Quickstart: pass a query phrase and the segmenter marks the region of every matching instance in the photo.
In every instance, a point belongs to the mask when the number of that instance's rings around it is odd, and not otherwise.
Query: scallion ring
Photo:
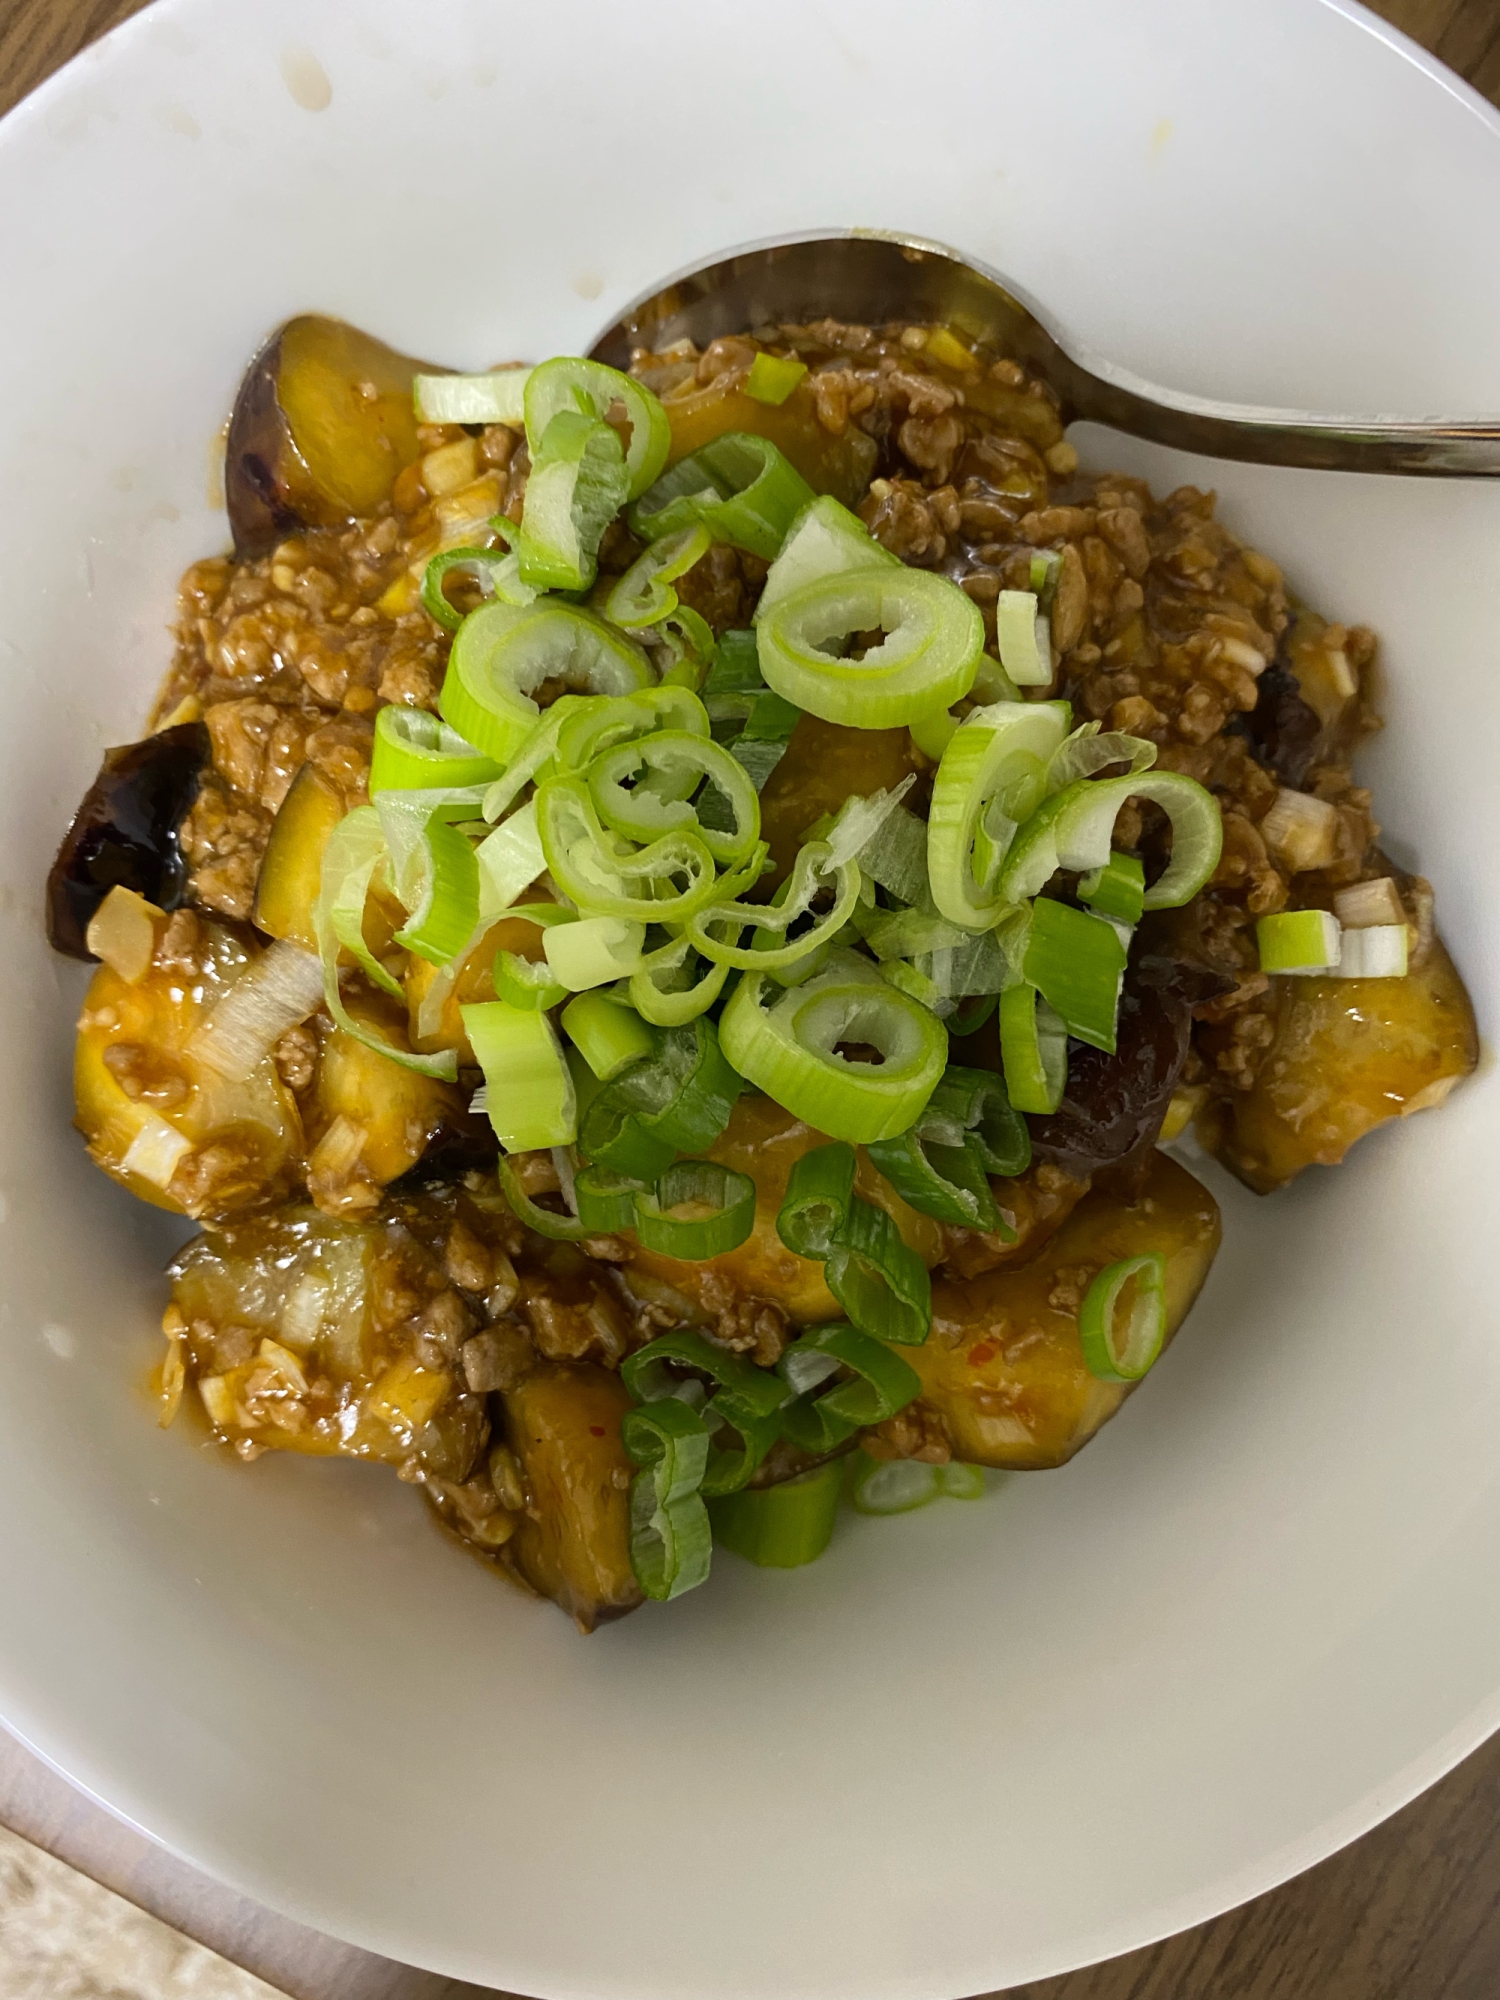
[[[388,703],[376,716],[368,789],[372,800],[385,790],[411,790],[487,785],[500,775],[500,767],[430,711]]]
[[[698,831],[682,827],[638,848],[603,829],[587,783],[575,776],[544,780],[536,792],[537,826],[548,867],[561,890],[589,915],[620,917],[645,923],[682,923],[713,899],[719,882],[714,858]]]
[[[626,480],[624,498],[632,501],[653,483],[665,463],[671,444],[670,423],[656,395],[633,378],[595,361],[561,356],[530,369],[524,388],[524,416],[529,448],[536,457],[557,414],[567,412],[604,421],[618,402],[622,407],[631,432],[624,453]]]
[[[747,1239],[755,1225],[756,1184],[748,1176],[708,1159],[680,1159],[662,1173],[653,1190],[639,1192],[635,1198],[634,1227],[641,1244],[655,1253],[686,1261],[705,1261],[732,1251]]]
[[[507,766],[526,745],[541,717],[532,692],[549,680],[579,694],[620,696],[647,686],[652,675],[645,655],[621,631],[578,606],[543,598],[529,608],[490,603],[469,614],[454,640],[440,697],[443,719],[484,754]]]
[[[656,625],[679,609],[678,593],[669,586],[688,572],[713,545],[708,529],[700,522],[652,543],[611,589],[604,611],[613,622],[629,630]]]
[[[729,753],[705,735],[662,731],[633,739],[601,753],[590,764],[585,777],[599,818],[607,828],[643,843],[680,828],[692,827],[718,863],[730,867],[746,858],[760,835],[759,799],[744,770]],[[696,809],[692,799],[700,792],[719,809],[711,816]]]
[[[999,1017],[1002,1064],[1009,1101],[1017,1111],[1045,1115],[1057,1111],[1067,1085],[1067,1028],[1034,988],[1022,983],[1008,989],[1000,996]]]
[[[574,1084],[555,1031],[547,1014],[534,1007],[518,1007],[501,1000],[464,1004],[460,1009],[464,1030],[485,1077],[487,1116],[505,1151],[522,1152],[571,1145],[577,1137],[577,1102]]]
[[[630,510],[629,523],[634,533],[651,542],[702,524],[715,541],[725,542],[771,560],[775,558],[795,517],[813,498],[812,489],[771,441],[753,433],[726,433],[691,453],[663,474]]]
[[[838,1323],[808,1329],[781,1354],[777,1371],[794,1391],[805,1377],[804,1365],[817,1381],[823,1364],[831,1360],[852,1377],[821,1393],[802,1393],[782,1410],[782,1433],[803,1449],[817,1453],[835,1448],[859,1429],[887,1420],[921,1394],[921,1379],[913,1368],[881,1341],[849,1325]]]
[[[748,1488],[711,1501],[709,1511],[715,1540],[742,1557],[760,1566],[786,1568],[801,1566],[818,1558],[825,1550],[833,1532],[843,1478],[842,1464],[836,1460],[762,1489]]]
[[[707,1464],[710,1436],[701,1418],[674,1397],[626,1411],[621,1423],[621,1438],[631,1459],[642,1468],[632,1481],[630,1495],[630,1556],[635,1575],[646,1595],[658,1601],[671,1599],[705,1581],[709,1571],[712,1541],[710,1523],[700,1490]]]
[[[1091,1284],[1080,1309],[1079,1330],[1086,1365],[1095,1377],[1106,1382],[1127,1383],[1141,1379],[1159,1357],[1166,1335],[1165,1258],[1161,1252],[1150,1252],[1114,1262],[1099,1273]],[[1131,1281],[1135,1286],[1127,1317],[1121,1325],[1120,1301]]]
[[[973,931],[992,927],[1006,904],[1001,892],[1002,865],[1017,827],[1030,817],[1045,795],[1048,762],[1065,739],[1071,715],[1068,703],[1000,703],[973,711],[950,738],[935,777],[927,829],[927,856],[933,902],[948,921]]]

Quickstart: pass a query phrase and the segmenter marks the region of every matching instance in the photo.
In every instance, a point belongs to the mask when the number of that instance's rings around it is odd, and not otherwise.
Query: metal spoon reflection
[[[853,230],[810,234],[751,246],[681,275],[638,299],[592,346],[593,357],[625,370],[633,347],[659,348],[687,336],[701,347],[716,337],[764,326],[828,318],[875,326],[898,319],[943,323],[1021,363],[1058,393],[1065,422],[1087,419],[1170,447],[1227,459],[1306,468],[1461,477],[1500,477],[1500,419],[1370,417],[1320,414],[1226,404],[1160,387],[1110,363],[1051,326],[1041,308],[1009,280],[940,245],[912,237]]]

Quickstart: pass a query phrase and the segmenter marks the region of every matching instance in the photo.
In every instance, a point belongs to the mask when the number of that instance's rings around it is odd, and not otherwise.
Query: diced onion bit
[[[185,1155],[193,1152],[193,1142],[160,1116],[149,1112],[123,1157],[121,1164],[124,1173],[136,1175],[162,1190],[167,1189]]]
[[[118,884],[109,891],[90,920],[86,934],[87,949],[128,984],[137,984],[150,968],[155,950],[156,933],[155,920],[165,914],[133,891]]]
[[[1335,806],[1312,795],[1282,787],[1260,824],[1260,833],[1272,858],[1293,874],[1327,867],[1335,861],[1338,815]]]
[[[1338,974],[1344,978],[1385,978],[1404,977],[1408,972],[1409,934],[1406,923],[1393,925],[1379,925],[1347,930],[1343,933]]]
[[[1406,910],[1394,880],[1388,876],[1339,890],[1334,897],[1334,913],[1345,931],[1407,923]]]
[[[1080,1309],[1080,1335],[1086,1366],[1099,1380],[1121,1383],[1135,1382],[1147,1373],[1161,1352],[1166,1332],[1165,1257],[1157,1251],[1117,1261],[1101,1271],[1091,1284]],[[1121,1325],[1122,1301],[1127,1313]]]
[[[1283,912],[1257,920],[1256,937],[1261,969],[1269,973],[1312,974],[1328,972],[1340,968],[1341,940],[1339,921],[1330,912],[1316,909]]]

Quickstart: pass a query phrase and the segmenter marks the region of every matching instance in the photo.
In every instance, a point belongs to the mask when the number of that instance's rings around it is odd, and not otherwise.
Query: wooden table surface
[[[1500,1994],[1500,1741],[1498,1736],[1419,1800],[1359,1842],[1294,1881],[1223,1917],[1153,1947],[1077,1973],[1015,1989],[990,2000],[1495,2000]],[[481,2000],[480,1989],[406,1968],[314,1935],[209,1882],[84,1800],[24,1751],[0,1734],[0,1820],[300,2000]],[[0,0],[0,113],[80,49],[140,8],[144,0]],[[1488,96],[1500,103],[1500,0],[1373,0],[1374,10],[1410,34]]]

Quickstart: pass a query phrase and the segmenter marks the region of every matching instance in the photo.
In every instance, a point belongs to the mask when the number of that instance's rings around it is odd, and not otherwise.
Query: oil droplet
[[[573,282],[573,290],[583,299],[590,300],[598,298],[604,289],[603,278],[593,272],[586,271],[578,275]]]
[[[1170,119],[1162,118],[1154,127],[1151,136],[1149,148],[1149,157],[1157,158],[1173,134],[1173,124]]]
[[[71,1330],[59,1324],[48,1322],[42,1327],[41,1334],[44,1342],[57,1359],[67,1361],[75,1357],[77,1352],[77,1337]]]
[[[322,64],[305,43],[290,43],[282,50],[279,60],[280,71],[287,88],[294,101],[304,109],[315,112],[326,109],[332,98],[331,82]]]

